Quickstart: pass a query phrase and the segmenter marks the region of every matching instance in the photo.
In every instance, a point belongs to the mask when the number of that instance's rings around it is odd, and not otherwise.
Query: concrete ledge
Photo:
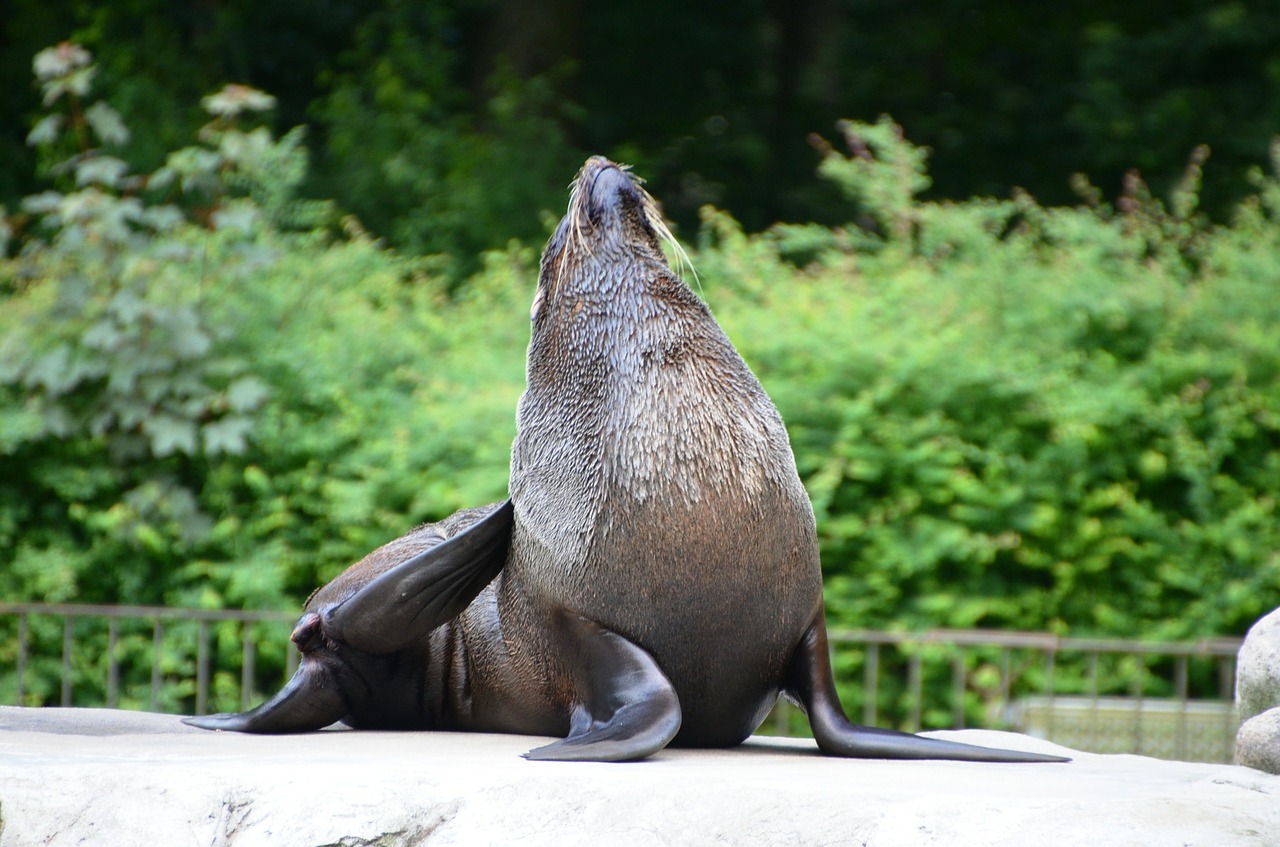
[[[379,733],[333,730],[298,736],[249,736],[189,729],[172,716],[104,710],[0,708],[0,847],[35,845],[214,845],[298,847],[521,844],[532,845],[788,844],[945,845],[1275,845],[1280,835],[1280,778],[1242,767],[1162,761],[1143,757],[1067,752],[1078,759],[1067,765],[1004,765],[828,759],[817,754],[810,742],[760,738],[731,751],[665,751],[647,762],[628,764],[531,763],[518,756],[541,740],[516,736],[443,733]],[[1025,736],[973,730],[937,734],[979,744],[1061,752],[1061,748]]]

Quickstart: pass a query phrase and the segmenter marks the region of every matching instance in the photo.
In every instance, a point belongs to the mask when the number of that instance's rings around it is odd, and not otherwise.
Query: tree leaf
[[[250,375],[236,379],[227,387],[226,392],[227,401],[230,408],[237,412],[245,412],[258,408],[265,399],[269,396],[270,390],[264,382],[255,376]]]
[[[118,188],[128,169],[128,165],[120,159],[108,156],[93,156],[79,161],[75,167],[76,185],[83,186],[95,184],[110,188]]]
[[[57,112],[43,117],[32,129],[27,136],[26,143],[30,146],[38,146],[55,142],[61,130],[63,123],[63,116]]]
[[[197,448],[197,429],[194,422],[180,419],[161,413],[142,421],[142,430],[149,437],[152,451],[158,458],[178,453],[193,455]]]
[[[213,455],[221,453],[240,455],[246,451],[248,436],[253,428],[253,421],[249,418],[237,415],[229,415],[219,420],[202,426],[202,434],[206,453]]]
[[[130,134],[119,113],[104,101],[97,101],[84,111],[85,119],[103,144],[121,146],[128,143]]]

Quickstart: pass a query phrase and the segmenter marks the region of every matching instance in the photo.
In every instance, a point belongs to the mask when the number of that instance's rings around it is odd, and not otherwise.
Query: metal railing
[[[849,715],[867,725],[891,724],[903,729],[983,727],[1029,731],[1077,748],[1229,761],[1237,725],[1232,704],[1239,638],[1207,638],[1192,642],[1158,643],[1135,640],[1060,637],[1045,633],[940,629],[911,633],[836,629],[829,634],[837,676]],[[286,639],[297,614],[285,612],[181,609],[145,606],[93,606],[66,604],[0,603],[0,698],[17,704],[121,706],[122,669],[134,683],[128,706],[205,714],[211,703],[211,683],[218,674],[220,707],[250,708],[259,690],[289,679],[299,658]],[[778,734],[803,734],[805,724],[796,711],[782,705],[766,726]],[[129,626],[134,649],[126,657],[119,654],[123,627]],[[1173,742],[1160,746],[1153,722],[1158,714]],[[1123,723],[1127,736],[1117,743],[1115,727],[1100,733],[1097,722]],[[272,663],[260,664],[259,643],[276,651]],[[177,685],[184,694],[161,699],[161,689]],[[42,637],[33,639],[32,621],[43,620]],[[44,695],[35,698],[31,682],[39,678]],[[252,638],[254,625],[274,628]],[[1095,723],[1082,737],[1078,724]],[[150,628],[150,649],[140,646]],[[167,655],[168,670],[161,672],[161,655]],[[135,692],[148,686],[145,699]]]
[[[996,648],[999,653],[999,702],[1009,705],[1013,682],[1012,659],[1017,650],[1041,656],[1042,696],[1054,698],[1056,669],[1062,653],[1083,656],[1087,664],[1085,696],[1101,697],[1099,670],[1101,656],[1130,656],[1136,658],[1140,671],[1132,676],[1130,695],[1142,700],[1148,659],[1165,658],[1173,660],[1172,698],[1180,702],[1188,702],[1191,660],[1209,661],[1216,667],[1217,699],[1229,700],[1233,698],[1236,656],[1243,641],[1239,638],[1217,637],[1190,642],[1152,642],[1137,640],[1064,637],[1043,633],[976,630],[933,629],[917,633],[884,632],[861,630],[835,630],[828,636],[836,653],[849,647],[862,647],[866,654],[864,686],[867,693],[863,717],[866,723],[875,724],[881,653],[885,647],[906,651],[910,710],[906,726],[912,731],[920,730],[924,658],[919,648],[932,644],[946,648],[952,672],[953,714],[955,728],[966,726],[962,695],[966,681],[965,656],[974,648]]]
[[[1151,642],[1142,640],[1062,637],[1047,633],[936,629],[919,632],[833,630],[828,636],[849,715],[867,725],[880,725],[883,718],[905,730],[978,727],[1028,732],[1082,750],[1134,753],[1230,762],[1238,723],[1234,708],[1234,688],[1239,638],[1215,637],[1186,642]],[[781,734],[791,734],[796,724],[795,708],[783,703],[774,713],[771,724]]]
[[[13,703],[23,705],[27,694],[27,678],[32,652],[30,618],[37,617],[61,618],[61,641],[58,706],[79,705],[74,692],[73,656],[76,646],[75,629],[78,621],[106,621],[106,706],[113,709],[119,705],[121,660],[117,650],[122,621],[145,622],[151,625],[150,682],[147,708],[153,712],[160,708],[159,696],[164,683],[159,658],[170,624],[195,624],[194,689],[194,709],[196,714],[205,714],[208,708],[211,676],[211,625],[221,623],[236,624],[240,631],[240,700],[242,709],[248,709],[254,699],[258,654],[250,628],[250,624],[277,624],[287,636],[287,627],[296,621],[298,615],[288,612],[185,609],[164,607],[23,603],[0,603],[0,619],[16,617],[14,685]],[[298,661],[298,654],[290,648],[286,653],[285,679],[292,675]]]

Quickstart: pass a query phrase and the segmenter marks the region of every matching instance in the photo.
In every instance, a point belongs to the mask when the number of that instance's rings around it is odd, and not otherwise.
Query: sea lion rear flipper
[[[787,690],[807,712],[815,739],[823,754],[854,758],[923,759],[989,762],[1067,762],[1071,759],[1058,756],[985,747],[924,737],[896,731],[856,725],[848,721],[840,705],[831,670],[824,617],[819,611],[818,619],[806,632],[793,657],[788,671]]]
[[[681,724],[681,708],[674,688],[648,652],[622,636],[576,615],[566,614],[560,617],[559,633],[567,656],[574,656],[573,683],[577,700],[571,718],[571,729],[567,738],[523,754],[530,760],[573,761],[628,761],[642,759],[665,747],[677,733]]]
[[[323,674],[303,664],[280,692],[254,709],[243,713],[207,715],[183,718],[182,723],[204,729],[269,734],[295,733],[308,732],[329,726],[346,715],[347,707],[336,687],[326,681]]]
[[[385,654],[399,649],[455,617],[491,582],[505,564],[512,533],[513,509],[511,501],[507,500],[491,513],[462,532],[399,564],[379,576],[325,613],[327,631],[356,649],[375,654]]]

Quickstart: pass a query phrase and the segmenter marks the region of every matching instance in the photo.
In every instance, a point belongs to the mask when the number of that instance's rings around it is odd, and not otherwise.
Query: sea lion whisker
[[[674,235],[656,207],[656,203],[646,192],[645,196],[650,202],[645,204],[644,211],[647,220],[662,242],[666,243],[676,255],[677,263],[677,271],[682,274],[687,269],[697,286],[700,294],[704,293],[696,269],[687,253]]]
[[[564,251],[571,247],[585,251],[588,255],[592,255],[590,245],[585,236],[582,219],[583,207],[582,196],[584,175],[580,174],[570,183],[570,198],[568,207],[566,243],[561,252],[561,268],[563,268]],[[557,283],[560,278],[558,272]]]
[[[697,284],[700,294],[702,290],[699,276],[690,258],[665,221],[657,201],[644,187],[646,180],[633,172],[631,165],[619,163],[614,166],[629,179],[640,195],[642,214],[645,221],[663,243],[667,244],[675,255],[677,263],[677,271],[682,274],[687,270]]]

